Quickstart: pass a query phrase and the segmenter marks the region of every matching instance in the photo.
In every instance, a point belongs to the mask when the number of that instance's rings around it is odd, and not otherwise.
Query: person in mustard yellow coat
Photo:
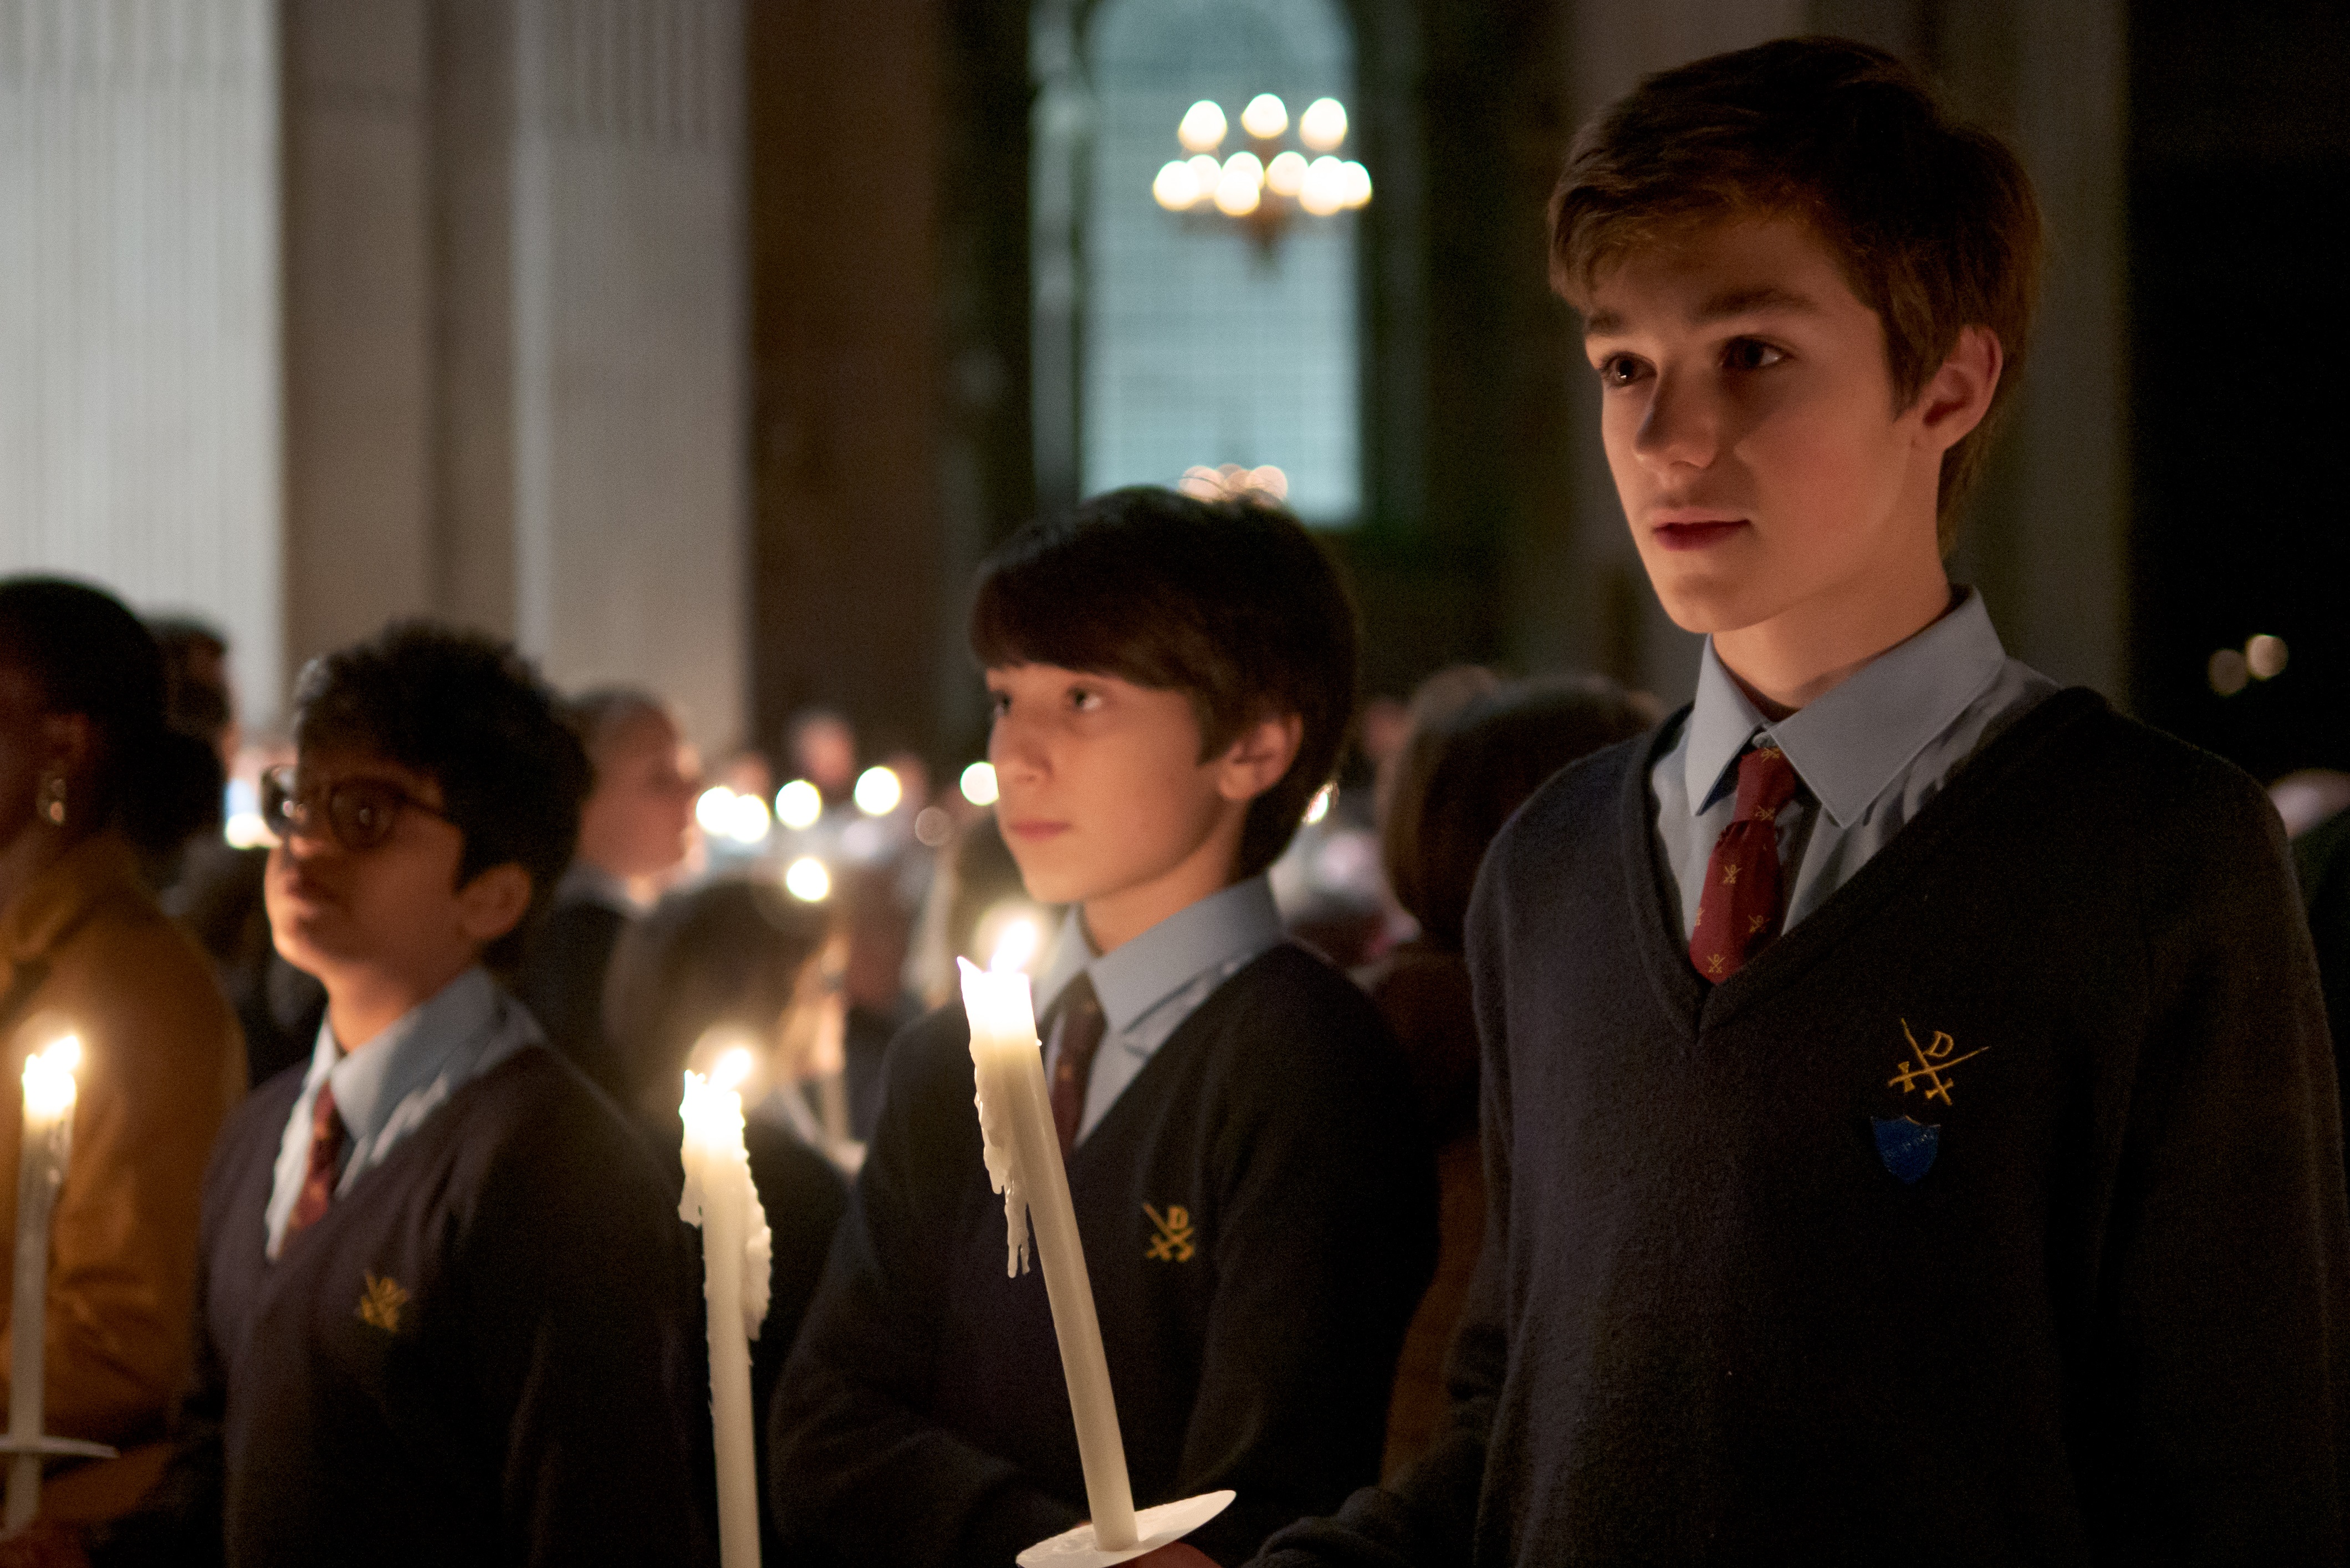
[[[88,1521],[126,1511],[161,1468],[165,1419],[187,1374],[201,1189],[213,1135],[244,1087],[244,1049],[237,1026],[201,952],[158,909],[138,877],[139,854],[167,849],[203,818],[206,794],[219,789],[218,763],[197,742],[165,732],[161,664],[152,638],[123,605],[100,590],[57,578],[0,580],[0,1224],[12,1228],[16,1211],[23,1062],[63,1033],[77,1034],[83,1047],[68,1173],[54,1211],[47,1290],[46,1431],[121,1449],[115,1460],[53,1463],[44,1484],[43,1518]],[[14,1247],[0,1247],[0,1398],[12,1398]]]

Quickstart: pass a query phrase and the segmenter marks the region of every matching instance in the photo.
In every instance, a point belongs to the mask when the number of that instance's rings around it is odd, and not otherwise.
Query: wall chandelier
[[[1315,99],[1295,119],[1297,148],[1284,144],[1293,122],[1279,97],[1266,92],[1250,100],[1238,118],[1247,145],[1219,158],[1230,127],[1222,109],[1211,100],[1196,101],[1183,115],[1176,134],[1189,158],[1167,161],[1152,182],[1152,197],[1170,212],[1191,213],[1208,223],[1239,226],[1268,251],[1299,213],[1322,218],[1365,206],[1371,198],[1371,177],[1362,163],[1337,156],[1348,131],[1347,112],[1336,98]]]

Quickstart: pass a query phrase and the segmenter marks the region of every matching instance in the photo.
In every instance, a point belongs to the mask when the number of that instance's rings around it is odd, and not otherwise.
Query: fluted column
[[[681,703],[699,732],[715,744],[739,740],[744,715],[749,590],[743,527],[743,327],[741,171],[742,19],[735,0],[518,0],[512,234],[515,633],[559,682],[643,679]]]
[[[282,697],[276,5],[266,0],[0,0],[0,571],[58,570],[101,581],[143,608],[192,608],[221,621],[236,644],[236,672],[249,710],[265,718]]]
[[[290,553],[296,658],[364,635],[393,615],[429,613],[517,639],[567,689],[619,680],[650,686],[681,702],[695,739],[720,749],[744,738],[749,634],[743,381],[742,19],[738,0],[288,0]]]

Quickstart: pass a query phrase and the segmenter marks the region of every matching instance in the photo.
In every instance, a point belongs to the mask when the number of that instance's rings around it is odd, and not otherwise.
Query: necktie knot
[[[1743,821],[1773,821],[1795,793],[1797,777],[1784,753],[1775,746],[1761,745],[1747,752],[1739,761],[1734,819]]]

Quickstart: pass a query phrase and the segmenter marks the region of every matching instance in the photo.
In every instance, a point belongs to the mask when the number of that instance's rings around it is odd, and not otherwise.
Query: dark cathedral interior
[[[2348,394],[2335,223],[2350,228],[2350,7],[2283,0],[0,0],[0,1075],[23,1086],[0,1125],[4,1568],[452,1562],[1336,1568],[1860,1561],[2336,1564],[2350,1560],[2350,1241],[2341,1047],[2350,1024],[2350,553],[2324,474]]]

